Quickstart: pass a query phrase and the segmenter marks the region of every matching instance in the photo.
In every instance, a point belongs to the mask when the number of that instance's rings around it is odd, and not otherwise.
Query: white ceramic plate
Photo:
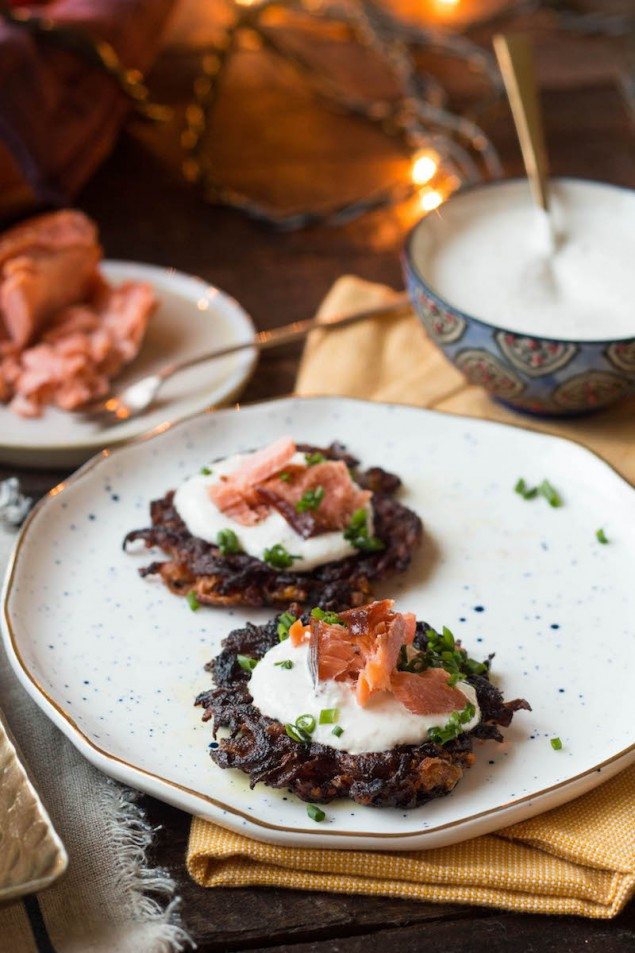
[[[22,419],[0,403],[0,462],[16,465],[52,468],[77,466],[105,446],[115,446],[165,422],[178,420],[211,406],[226,402],[235,397],[250,375],[256,360],[255,351],[248,351],[196,367],[177,375],[162,388],[157,403],[145,414],[110,429],[101,429],[81,416],[50,408],[39,419]],[[235,300],[202,280],[171,269],[131,262],[107,261],[102,264],[103,272],[109,281],[117,284],[125,280],[140,280],[149,282],[155,290],[160,305],[152,316],[140,354],[113,383],[116,389],[154,372],[169,362],[203,353],[207,350],[253,340],[255,331],[250,318]]]
[[[624,716],[632,687],[635,605],[635,494],[606,464],[576,444],[520,429],[416,409],[334,398],[282,400],[199,416],[90,462],[35,510],[23,530],[5,590],[4,635],[16,672],[32,696],[89,759],[108,773],[184,809],[259,839],[296,845],[393,849],[436,847],[499,828],[567,801],[613,775],[635,758],[632,719]],[[407,576],[384,587],[401,606],[438,627],[448,624],[476,658],[496,651],[492,675],[507,697],[526,696],[534,711],[518,713],[503,743],[478,746],[478,761],[451,795],[412,811],[368,809],[344,800],[328,806],[325,823],[309,821],[304,803],[261,785],[251,792],[242,774],[215,768],[207,754],[211,733],[192,704],[196,694],[212,684],[202,665],[217,653],[224,634],[249,619],[263,621],[268,612],[208,609],[191,612],[186,601],[170,594],[160,583],[140,579],[135,569],[148,562],[148,554],[124,555],[120,544],[127,530],[148,524],[147,504],[211,458],[259,446],[285,433],[319,445],[338,437],[366,463],[392,466],[404,479],[403,501],[422,514],[429,540]],[[519,475],[534,483],[547,476],[564,496],[565,506],[552,510],[542,498],[526,502],[512,490]],[[594,534],[603,526],[611,544],[601,546]],[[549,738],[560,736],[564,750],[553,751]]]

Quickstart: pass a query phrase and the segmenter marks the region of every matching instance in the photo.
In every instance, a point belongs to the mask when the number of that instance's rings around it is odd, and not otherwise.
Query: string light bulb
[[[414,158],[411,171],[411,176],[413,183],[417,186],[422,186],[428,183],[434,176],[437,172],[439,167],[438,159],[432,152],[426,152],[420,154]]]
[[[439,190],[433,189],[427,189],[420,193],[419,198],[420,206],[424,212],[429,212],[441,205],[444,200],[444,196]]]

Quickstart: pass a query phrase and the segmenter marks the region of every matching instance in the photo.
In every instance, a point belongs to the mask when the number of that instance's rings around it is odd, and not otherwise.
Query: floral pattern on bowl
[[[525,336],[503,331],[495,333],[495,339],[500,350],[510,363],[531,377],[541,377],[554,372],[564,367],[574,358],[578,351],[577,345],[560,342],[542,340],[538,338]]]

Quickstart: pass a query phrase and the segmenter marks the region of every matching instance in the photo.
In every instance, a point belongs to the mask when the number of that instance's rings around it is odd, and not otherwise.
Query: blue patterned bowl
[[[589,413],[608,406],[626,395],[635,393],[635,311],[633,317],[634,335],[624,339],[579,340],[526,336],[492,324],[461,311],[439,296],[425,280],[413,251],[413,245],[421,239],[421,232],[429,229],[430,216],[417,222],[407,238],[402,259],[406,283],[414,308],[428,335],[471,383],[484,387],[494,398],[522,412],[548,416],[569,416]],[[502,183],[497,182],[473,187],[470,191],[498,188]],[[461,190],[447,201],[451,203],[463,196],[466,190]]]

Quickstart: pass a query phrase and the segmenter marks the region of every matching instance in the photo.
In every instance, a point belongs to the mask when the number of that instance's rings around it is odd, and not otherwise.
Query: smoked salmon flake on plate
[[[416,631],[416,619],[413,613],[401,614],[393,610],[394,600],[385,600],[340,613],[337,622],[327,622],[320,618],[312,618],[304,632],[309,641],[311,670],[316,681],[338,680],[352,683],[358,703],[365,707],[375,692],[389,692],[413,713],[423,715],[435,712],[451,712],[464,707],[467,702],[466,695],[454,686],[448,684],[450,674],[441,668],[430,668],[420,673],[396,670],[403,649],[412,645]],[[297,646],[301,641],[299,628],[295,628],[293,640]]]
[[[212,720],[216,742],[209,751],[216,766],[247,772],[251,783],[286,789],[305,801],[325,803],[344,796],[366,806],[412,808],[448,794],[475,760],[473,741],[503,741],[500,728],[509,726],[516,711],[531,708],[524,698],[506,701],[490,679],[490,660],[475,661],[446,627],[440,633],[410,613],[397,611],[394,601],[386,598],[334,613],[319,606],[305,612],[297,603],[266,624],[234,630],[223,640],[221,653],[206,666],[216,684],[198,696],[195,703],[204,709],[203,721]]]
[[[149,319],[157,304],[153,289],[146,282],[128,281],[117,287],[110,286],[99,270],[102,253],[95,226],[82,212],[68,209],[43,215],[16,226],[0,237],[0,402],[8,403],[11,410],[23,417],[40,417],[46,405],[53,405],[63,410],[73,410],[108,393],[111,379],[136,357],[143,341]]]
[[[338,623],[326,623],[318,618],[312,618],[310,625],[310,645],[312,669],[319,681],[330,678],[351,680],[355,683],[357,699],[364,706],[375,691],[391,690],[391,673],[396,666],[402,646],[411,644],[414,638],[416,626],[415,616],[410,613],[402,615],[393,611],[394,600],[383,600],[360,608],[345,611],[340,614]],[[346,665],[342,668],[339,661],[346,657]]]
[[[391,674],[390,681],[390,690],[401,703],[410,711],[416,714],[428,714],[432,712],[439,711],[450,713],[466,705],[466,696],[460,689],[450,685],[448,681],[449,677],[447,672],[440,668],[430,668],[418,674],[396,671]]]
[[[308,537],[330,531],[345,530],[354,512],[367,506],[372,494],[356,485],[346,464],[340,460],[324,460],[310,466],[292,463],[298,451],[295,443],[290,437],[283,437],[267,447],[248,456],[247,460],[227,476],[223,476],[209,487],[210,500],[227,516],[244,526],[256,525],[264,520],[273,507],[303,536]],[[312,511],[301,508],[301,502],[308,494],[317,502]]]
[[[280,472],[296,452],[295,442],[290,438],[284,437],[267,447],[250,455],[247,460],[228,476],[223,476],[209,488],[209,497],[219,509],[237,522],[243,525],[254,525],[266,516],[268,508],[258,496],[258,486],[275,474]]]

